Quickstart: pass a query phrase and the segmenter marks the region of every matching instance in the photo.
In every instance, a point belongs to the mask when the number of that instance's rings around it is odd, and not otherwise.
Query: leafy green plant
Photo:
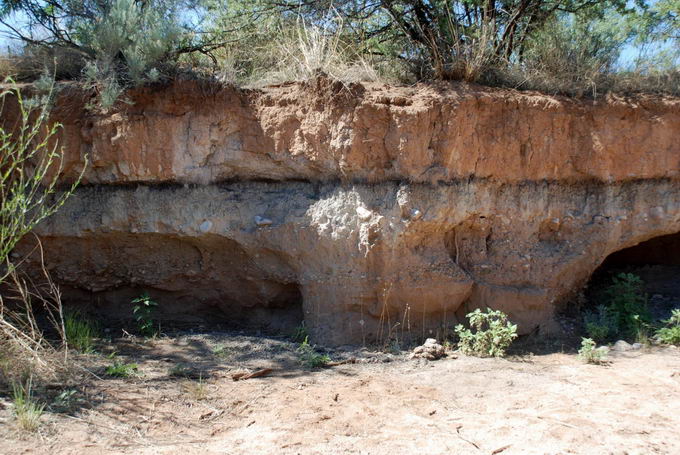
[[[620,332],[627,336],[635,337],[651,319],[648,307],[648,299],[644,289],[644,283],[637,275],[630,273],[621,273],[612,278],[612,284],[605,290],[605,294],[608,300],[608,309],[609,313],[615,316]]]
[[[600,364],[604,363],[607,354],[602,351],[597,349],[595,341],[589,338],[582,338],[582,342],[581,347],[578,352],[580,358],[587,363],[592,364]]]
[[[114,360],[113,364],[109,366],[105,369],[105,374],[112,377],[123,378],[128,378],[133,376],[137,374],[138,369],[138,365],[134,363],[125,364],[117,360]]]
[[[595,312],[587,311],[584,315],[585,330],[589,337],[597,342],[602,342],[610,337],[615,336],[618,332],[618,315],[612,313],[608,307],[604,305],[599,305]]]
[[[141,296],[133,300],[132,303],[135,304],[133,308],[133,314],[138,327],[139,332],[144,336],[151,337],[157,334],[157,332],[154,326],[153,314],[157,306],[157,303],[151,299],[149,295],[146,293]]]
[[[308,338],[308,332],[306,327],[304,321],[300,325],[295,328],[293,332],[291,337],[293,341],[297,343],[301,343]]]
[[[482,312],[479,308],[467,315],[471,328],[468,329],[461,325],[456,326],[455,331],[459,338],[459,348],[464,354],[485,357],[491,356],[496,357],[500,357],[504,356],[507,349],[517,336],[517,326],[508,321],[507,317],[502,311],[487,309],[486,313]]]
[[[67,313],[64,317],[64,327],[65,337],[69,347],[73,347],[83,353],[92,353],[94,350],[94,338],[98,336],[98,330],[95,324],[84,318],[78,313]]]
[[[77,400],[77,389],[67,389],[64,390],[56,396],[51,407],[61,410],[69,410],[73,408]]]
[[[330,356],[316,352],[315,347],[309,344],[307,336],[305,338],[298,348],[297,351],[301,364],[308,368],[316,368],[323,367],[331,361]]]
[[[30,432],[36,431],[40,424],[40,419],[44,411],[45,405],[36,401],[33,396],[32,391],[32,378],[29,378],[25,385],[20,383],[13,384],[12,390],[12,394],[14,409],[14,415],[18,425],[22,430]]]
[[[660,343],[675,345],[680,345],[680,309],[673,309],[671,317],[667,320],[663,321],[666,326],[656,330],[655,337]]]

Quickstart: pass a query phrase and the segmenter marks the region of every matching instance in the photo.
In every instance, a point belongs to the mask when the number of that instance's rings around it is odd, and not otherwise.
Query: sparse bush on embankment
[[[593,2],[585,0],[548,2],[541,0],[504,3],[411,0],[279,1],[173,0],[90,2],[38,2],[21,0],[7,3],[0,11],[0,17],[17,43],[0,61],[1,73],[31,80],[46,70],[60,78],[81,80],[98,95],[93,107],[107,109],[124,99],[125,88],[155,83],[187,74],[243,85],[260,85],[308,79],[320,71],[345,82],[376,81],[399,83],[439,80],[461,80],[495,86],[540,90],[546,93],[596,97],[608,92],[627,93],[639,92],[680,94],[679,8],[674,0],[644,1],[632,5],[620,0]]]

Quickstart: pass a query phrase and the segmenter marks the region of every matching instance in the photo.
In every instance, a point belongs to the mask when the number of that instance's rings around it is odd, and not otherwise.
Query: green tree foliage
[[[578,94],[612,88],[611,75],[633,70],[648,75],[660,70],[677,72],[680,54],[679,0],[482,0],[112,0],[4,0],[0,20],[12,12],[20,12],[30,20],[26,30],[14,30],[26,43],[67,47],[81,53],[88,62],[88,79],[108,82],[100,87],[103,101],[115,99],[124,86],[152,81],[163,75],[163,68],[181,63],[217,70],[230,80],[250,81],[276,69],[298,66],[306,73],[312,64],[297,65],[286,49],[299,47],[303,53],[331,47],[331,57],[356,62],[380,62],[383,69],[405,68],[414,78],[461,79]],[[642,51],[633,68],[620,68],[620,57],[628,45]],[[310,37],[322,46],[309,46]]]
[[[52,48],[66,48],[81,56],[85,64],[84,72],[86,79],[99,91],[101,105],[106,108],[115,102],[124,88],[158,80],[169,70],[173,70],[183,54],[194,52],[206,52],[220,44],[203,40],[189,19],[182,18],[198,17],[190,13],[196,6],[195,2],[179,0],[115,0],[109,1],[87,0],[4,0],[0,15],[3,23],[13,31],[14,35],[29,45]],[[12,14],[18,12],[29,22],[25,27],[19,28],[8,20]]]

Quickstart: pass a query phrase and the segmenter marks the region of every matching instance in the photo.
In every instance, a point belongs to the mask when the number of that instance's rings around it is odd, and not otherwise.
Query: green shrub
[[[109,7],[101,12],[101,19],[96,21],[80,21],[79,34],[82,47],[93,50],[95,58],[86,65],[85,73],[88,80],[92,83],[100,86],[100,103],[105,110],[114,104],[122,92],[122,85],[138,86],[147,82],[154,82],[159,79],[161,66],[178,47],[183,32],[171,14],[165,14],[164,9],[155,2],[149,2],[148,6],[134,0],[114,0]]]
[[[582,341],[581,347],[578,352],[579,357],[587,363],[592,364],[601,364],[605,361],[606,357],[606,353],[602,352],[603,351],[597,349],[595,341],[589,338],[583,338]]]
[[[301,364],[308,368],[317,368],[322,367],[329,363],[331,360],[328,355],[322,354],[317,353],[314,346],[310,345],[308,341],[308,337],[305,337],[304,341],[300,345],[297,350],[297,351]]]
[[[587,311],[584,316],[585,329],[589,337],[598,342],[600,342],[614,336],[618,333],[618,315],[612,313],[606,305],[600,305],[596,308],[596,312]]]
[[[83,353],[92,353],[94,350],[94,338],[98,336],[98,329],[93,323],[83,318],[77,313],[67,313],[64,317],[64,326],[65,336],[68,346],[76,349]]]
[[[504,356],[507,349],[517,336],[517,326],[508,321],[507,317],[502,311],[487,309],[486,313],[482,312],[479,308],[467,315],[471,329],[466,329],[463,325],[459,325],[454,329],[459,338],[459,348],[464,354],[485,357],[491,356],[496,357],[500,357]]]
[[[609,313],[615,316],[620,333],[626,336],[636,337],[645,324],[649,323],[651,318],[648,307],[648,299],[644,289],[644,283],[637,275],[629,273],[622,273],[612,278],[612,284],[605,290],[605,294],[608,300],[608,309]]]
[[[149,295],[146,293],[141,296],[133,300],[132,303],[135,304],[133,308],[133,315],[137,324],[139,332],[144,336],[149,337],[155,336],[157,332],[154,326],[153,314],[157,306],[157,303],[151,299]]]
[[[672,316],[667,320],[663,321],[667,326],[657,330],[654,337],[660,342],[665,344],[680,345],[680,309],[674,309],[672,312]]]

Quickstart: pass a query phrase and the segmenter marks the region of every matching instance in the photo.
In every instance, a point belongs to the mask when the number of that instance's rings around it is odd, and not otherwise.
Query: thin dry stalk
[[[38,238],[33,252],[38,252],[40,269],[45,279],[43,283],[37,283],[12,263],[7,266],[7,277],[3,285],[4,296],[0,294],[0,348],[6,363],[0,372],[7,382],[15,382],[27,375],[39,377],[45,380],[53,379],[66,364],[68,352],[65,334],[62,302],[59,290],[46,270],[41,242]],[[41,308],[44,312],[46,321],[60,338],[62,349],[55,347],[47,341],[35,313],[35,308]]]

